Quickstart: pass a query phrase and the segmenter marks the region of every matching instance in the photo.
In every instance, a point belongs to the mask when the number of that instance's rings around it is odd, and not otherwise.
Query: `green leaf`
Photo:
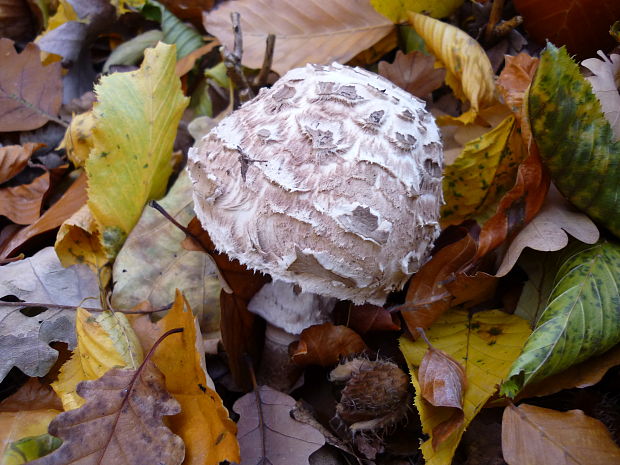
[[[170,44],[175,44],[177,48],[177,59],[181,58],[204,45],[202,37],[193,27],[183,22],[173,14],[162,4],[154,0],[149,0],[148,5],[158,7],[161,13],[160,19],[163,36],[163,42]],[[153,12],[148,10],[147,5],[147,17],[153,17]]]
[[[0,465],[16,465],[25,464],[31,461],[39,458],[51,453],[62,444],[62,440],[48,434],[42,434],[42,435],[23,438],[8,445],[0,461]]]
[[[620,342],[620,246],[609,242],[603,242],[578,252],[567,259],[557,272],[554,286],[546,306],[532,334],[529,338],[520,357],[516,360],[511,369],[508,381],[502,386],[501,393],[513,397],[526,385],[562,371],[593,356],[604,352]]]
[[[407,20],[407,14],[409,11],[427,14],[434,18],[443,18],[448,16],[455,12],[464,0],[371,0],[372,6],[380,13],[392,21],[396,23],[402,22]]]
[[[135,65],[143,56],[145,48],[154,47],[163,37],[163,33],[156,29],[154,29],[143,33],[119,45],[110,55],[104,64],[103,71],[108,72],[111,66],[118,65]]]
[[[550,171],[554,182],[558,188],[573,204],[604,225],[620,238],[620,199],[617,194],[620,180],[620,141],[615,141],[611,127],[603,114],[599,100],[594,94],[590,84],[580,73],[578,67],[563,47],[559,49],[549,43],[541,56],[537,72],[529,92],[529,116],[533,134],[542,158]]]

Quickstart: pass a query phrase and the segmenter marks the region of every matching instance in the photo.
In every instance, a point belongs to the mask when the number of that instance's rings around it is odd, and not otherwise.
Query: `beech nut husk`
[[[428,259],[430,247],[439,233],[439,209],[443,200],[441,187],[443,158],[440,134],[432,116],[425,108],[424,102],[372,72],[335,63],[329,66],[310,65],[289,71],[269,89],[262,89],[257,97],[226,118],[190,150],[188,167],[193,186],[196,213],[218,250],[248,266],[282,281],[298,284],[304,291],[364,303],[384,304],[388,292],[402,288],[407,279]]]

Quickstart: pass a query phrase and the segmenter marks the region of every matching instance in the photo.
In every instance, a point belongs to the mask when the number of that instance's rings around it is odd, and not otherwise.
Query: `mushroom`
[[[443,200],[441,187],[443,155],[439,130],[423,102],[380,76],[364,70],[334,63],[328,66],[310,65],[289,71],[269,89],[263,88],[257,97],[226,118],[189,151],[188,167],[193,186],[194,203],[197,215],[219,251],[255,270],[269,274],[276,280],[297,286],[305,293],[362,303],[383,304],[390,292],[402,288],[411,274],[417,271],[429,257],[430,246],[439,234],[439,209]],[[288,313],[282,306],[270,306],[282,314]]]

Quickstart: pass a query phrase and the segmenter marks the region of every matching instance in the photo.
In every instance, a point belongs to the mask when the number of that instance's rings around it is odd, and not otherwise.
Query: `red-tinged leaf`
[[[182,20],[190,21],[194,26],[200,30],[202,29],[202,13],[211,10],[215,4],[215,0],[160,0],[161,3],[177,17]]]
[[[21,131],[37,129],[52,119],[56,119],[62,100],[62,90],[61,67],[60,63],[54,63],[44,67],[41,63],[39,49],[34,43],[29,43],[22,52],[18,54],[11,39],[0,38],[0,60],[3,64],[0,68],[0,131]]]
[[[505,65],[497,81],[497,87],[505,102],[515,114],[520,114],[523,105],[524,97],[526,91],[533,79],[539,60],[525,53],[521,53],[515,56],[505,56]]]
[[[514,4],[519,13],[524,17],[524,26],[531,37],[540,44],[550,41],[558,46],[565,45],[571,54],[576,54],[582,60],[595,54],[598,49],[605,50],[613,48],[615,42],[608,31],[612,25],[620,16],[620,3],[616,0],[575,0],[571,1],[559,0],[515,0]]]
[[[29,184],[25,184],[13,187],[8,187],[0,190],[0,215],[4,215],[16,223],[27,225],[36,221],[40,216],[44,196],[49,189],[50,179],[50,174],[47,172],[37,178]]]
[[[418,51],[414,51],[406,54],[399,50],[392,64],[384,61],[379,62],[378,66],[379,74],[413,95],[423,98],[442,85],[445,78],[446,72],[444,68],[434,68],[435,59],[433,56],[427,55]]]
[[[22,245],[30,239],[38,235],[54,229],[60,226],[65,220],[69,218],[83,206],[87,202],[86,185],[86,176],[83,172],[57,202],[53,204],[50,208],[33,223],[21,229],[6,242],[0,246],[0,258],[4,258],[14,256]]]
[[[424,356],[419,368],[418,377],[421,389],[421,395],[431,404],[438,407],[449,407],[462,410],[463,406],[463,395],[466,385],[466,377],[464,369],[456,360],[444,352],[429,346],[429,349]]]
[[[364,304],[362,305],[351,305],[349,312],[347,325],[356,332],[361,335],[365,334],[372,331],[397,331],[401,329],[399,320],[394,312],[391,312],[383,307],[371,304]]]
[[[251,299],[269,279],[268,276],[248,270],[236,260],[230,261],[226,254],[218,253],[207,232],[203,230],[198,219],[194,218],[187,227],[192,236],[187,238],[184,245],[191,250],[201,250],[209,254],[213,259],[223,280],[232,292],[228,292],[224,289],[220,294],[221,324],[222,342],[228,355],[231,372],[236,382],[242,387],[249,390],[252,384],[247,367],[246,357],[248,354],[254,362],[258,362],[262,345],[263,331],[262,320],[246,308]]]
[[[405,302],[399,309],[412,335],[417,335],[416,327],[427,328],[448,309],[456,305],[466,304],[468,306],[475,305],[489,298],[494,292],[497,285],[497,278],[475,270],[473,261],[477,252],[476,241],[468,234],[461,239],[440,249],[420,270],[411,280]]]
[[[504,411],[502,426],[502,448],[504,459],[509,465],[536,464],[570,465],[615,464],[620,463],[620,448],[616,445],[609,432],[601,422],[585,415],[581,410],[573,410],[566,412],[560,412],[549,409],[522,404],[518,408],[510,404]]]
[[[293,342],[289,347],[289,354],[294,362],[301,365],[310,365],[331,366],[339,362],[341,358],[364,351],[367,348],[360,336],[353,330],[345,326],[336,326],[329,322],[318,325],[314,325],[302,331],[299,341]]]
[[[22,146],[15,145],[0,147],[0,184],[6,182],[20,172],[27,164],[33,152],[44,146],[44,144],[32,143],[27,143]]]

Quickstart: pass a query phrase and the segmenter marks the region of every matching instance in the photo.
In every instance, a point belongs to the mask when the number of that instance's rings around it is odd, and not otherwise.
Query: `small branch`
[[[485,43],[489,43],[494,37],[494,29],[497,24],[501,19],[502,14],[504,5],[504,0],[494,0],[491,9],[488,22],[485,28],[483,39]]]
[[[106,310],[101,308],[85,307],[78,305],[66,305],[51,303],[25,302],[8,302],[0,301],[0,307],[13,307],[17,308],[34,307],[57,308],[55,309],[74,310],[78,308],[78,307],[91,312],[101,312]],[[167,306],[149,310],[114,310],[117,312],[128,314],[148,314],[168,310],[171,308],[172,304],[168,304]]]
[[[266,47],[265,54],[263,62],[261,69],[259,73],[256,77],[254,81],[254,86],[259,88],[265,86],[272,66],[275,43],[276,38],[274,34],[268,34],[266,41]]]
[[[224,63],[227,69],[227,73],[235,86],[238,90],[240,104],[244,103],[254,98],[254,93],[251,88],[246,76],[243,72],[241,62],[243,51],[242,35],[240,21],[240,16],[238,12],[232,12],[231,19],[233,25],[234,43],[234,49],[232,52],[224,46],[222,48],[222,54],[224,59]],[[236,109],[239,105],[235,105]]]
[[[499,39],[504,37],[508,35],[512,30],[519,26],[523,23],[523,16],[516,16],[508,20],[503,21],[495,26],[493,31],[493,35],[495,39]]]

